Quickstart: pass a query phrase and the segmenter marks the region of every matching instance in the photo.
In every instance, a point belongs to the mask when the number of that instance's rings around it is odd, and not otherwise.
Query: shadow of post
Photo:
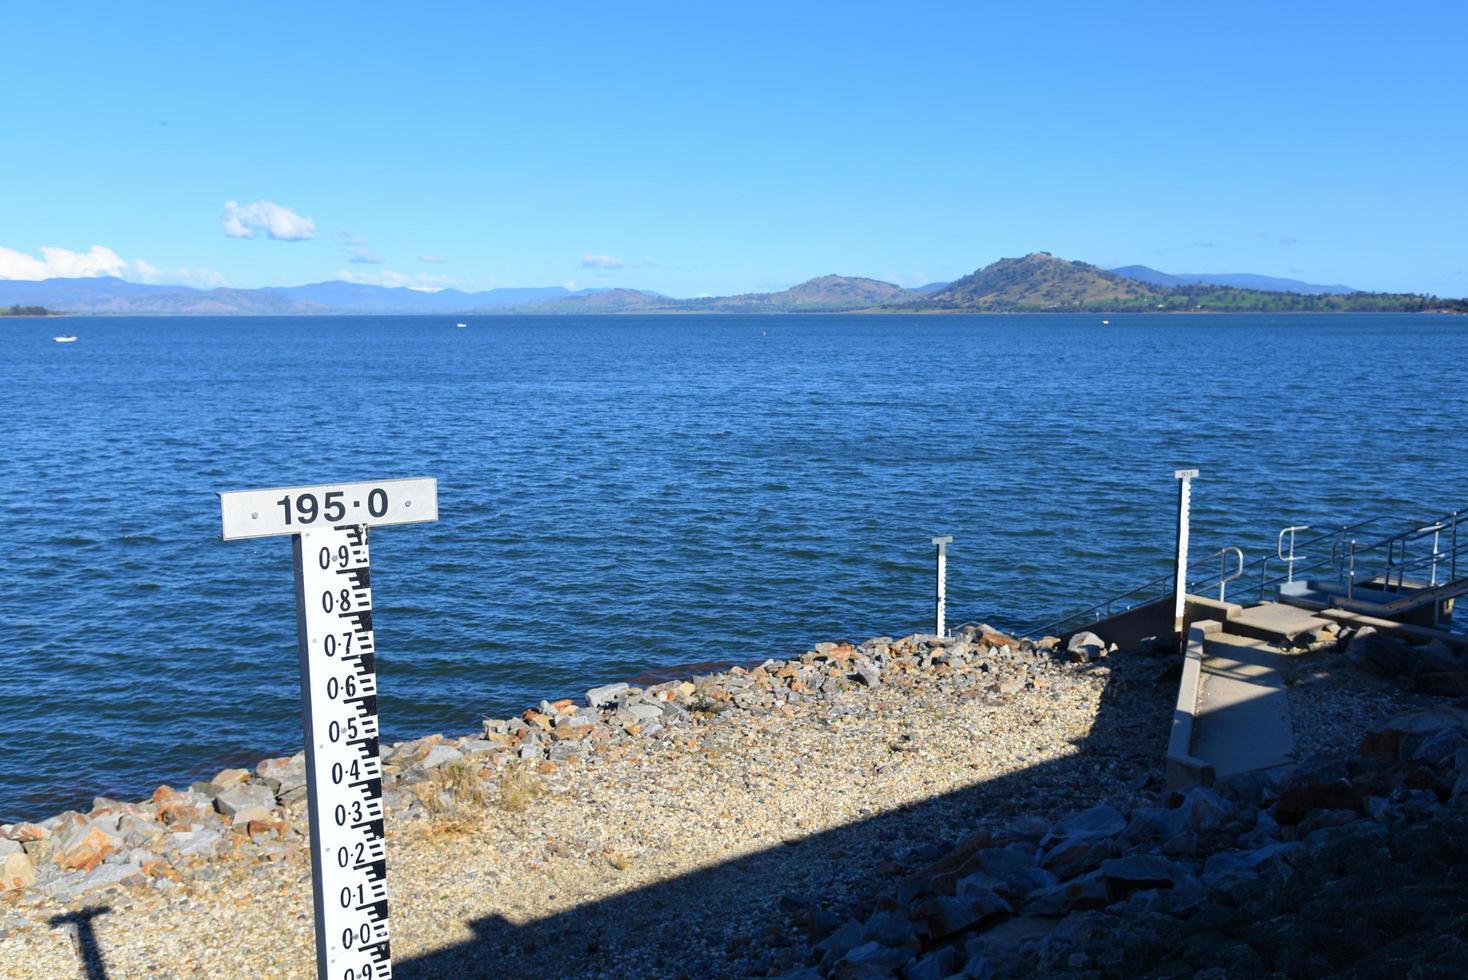
[[[999,828],[1027,815],[1048,820],[1125,793],[1144,776],[1160,776],[1177,682],[1164,674],[1163,661],[1138,656],[1133,670],[1110,672],[1090,732],[1075,743],[1076,753],[886,811],[838,827],[518,925],[496,914],[467,922],[474,938],[396,963],[395,974],[402,978],[473,977],[497,978],[606,976],[707,978],[764,975],[757,962],[761,949],[790,935],[792,915],[779,900],[788,891],[816,901],[833,894],[859,895],[868,902],[896,892],[900,880],[892,876],[890,842],[942,841],[949,845],[975,830]],[[743,938],[732,955],[724,943],[732,928]],[[738,905],[740,920],[730,922],[729,904]],[[744,897],[737,904],[724,901],[730,895]]]
[[[48,921],[51,926],[58,928],[66,926],[74,926],[78,957],[81,961],[88,980],[107,980],[108,974],[104,958],[101,952],[92,922],[94,919],[111,911],[110,906],[99,906],[51,917]]]

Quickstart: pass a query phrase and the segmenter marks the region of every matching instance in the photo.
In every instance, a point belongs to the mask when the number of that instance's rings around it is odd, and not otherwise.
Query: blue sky
[[[1457,50],[1468,28],[1468,3],[1186,3],[1172,2],[891,4],[176,4],[26,4],[7,11],[0,138],[0,277],[113,272],[138,280],[255,286],[343,278],[420,286],[628,285],[683,296],[779,288],[823,273],[869,275],[909,285],[955,278],[1000,257],[1040,250],[1110,266],[1136,262],[1181,272],[1247,271],[1376,289],[1468,296],[1468,73]]]

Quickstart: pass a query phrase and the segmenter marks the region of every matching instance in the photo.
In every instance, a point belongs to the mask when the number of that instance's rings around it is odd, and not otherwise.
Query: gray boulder
[[[943,980],[959,972],[961,964],[961,956],[958,950],[950,946],[945,946],[931,952],[906,968],[902,974],[903,980]]]
[[[977,864],[981,872],[1003,883],[999,891],[1011,897],[1023,897],[1036,890],[1049,887],[1058,882],[1056,876],[1038,866],[1033,851],[1017,846],[1004,848],[989,848],[977,852]]]
[[[1073,635],[1066,644],[1066,651],[1071,661],[1079,663],[1086,663],[1105,654],[1107,646],[1100,637],[1090,631],[1082,631]]]
[[[1221,888],[1238,881],[1257,877],[1279,867],[1289,865],[1303,857],[1306,851],[1305,845],[1299,842],[1283,842],[1245,851],[1230,851],[1217,853],[1208,858],[1203,869],[1202,882],[1212,888]]]
[[[1122,813],[1109,805],[1100,804],[1071,815],[1057,822],[1041,842],[1043,848],[1051,847],[1063,840],[1100,837],[1105,838],[1116,837],[1126,829],[1126,820]]]
[[[433,769],[464,758],[464,753],[458,749],[444,744],[436,744],[430,749],[427,755],[419,764],[425,769]]]
[[[624,698],[630,689],[629,685],[625,683],[616,683],[591,689],[586,692],[585,697],[588,705],[593,708],[602,709],[613,707]]]
[[[257,784],[236,785],[218,794],[214,801],[216,809],[222,814],[229,817],[233,823],[244,823],[252,820],[261,821],[270,821],[275,801],[275,795],[267,785]]]

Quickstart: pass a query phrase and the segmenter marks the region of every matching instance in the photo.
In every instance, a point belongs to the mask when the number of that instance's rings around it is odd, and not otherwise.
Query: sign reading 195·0
[[[388,924],[383,798],[368,539],[369,527],[437,520],[436,479],[418,478],[220,493],[224,540],[291,534],[296,578],[297,626],[308,784],[318,976],[332,980],[390,980],[392,973]]]
[[[299,533],[316,527],[347,524],[376,526],[433,521],[437,519],[436,500],[436,481],[431,478],[421,478],[262,490],[240,491],[220,494],[224,540]]]

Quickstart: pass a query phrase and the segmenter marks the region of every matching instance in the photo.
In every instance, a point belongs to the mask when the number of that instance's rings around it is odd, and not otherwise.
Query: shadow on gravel
[[[1137,656],[1136,662],[1111,672],[1090,734],[1076,746],[1076,754],[805,837],[788,839],[781,845],[517,926],[496,915],[469,922],[475,939],[395,964],[399,978],[481,977],[524,978],[602,976],[619,978],[764,976],[770,969],[802,966],[807,948],[803,931],[791,924],[818,916],[846,918],[857,902],[895,893],[903,876],[926,865],[966,835],[981,829],[996,829],[1028,815],[1049,820],[1100,801],[1123,796],[1149,775],[1160,775],[1176,684],[1162,676],[1162,661]]]
[[[82,963],[87,980],[107,980],[109,975],[97,939],[92,920],[111,911],[110,906],[100,906],[51,917],[48,921],[53,928],[75,927],[75,938],[78,956]]]

